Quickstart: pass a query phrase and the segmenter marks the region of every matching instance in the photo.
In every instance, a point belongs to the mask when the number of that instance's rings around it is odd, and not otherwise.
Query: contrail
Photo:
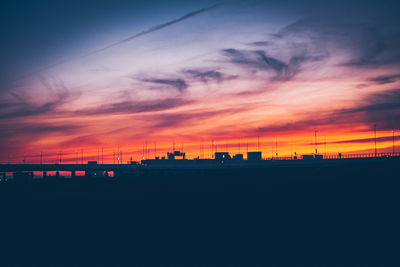
[[[84,56],[88,56],[108,49],[124,43],[130,41],[147,34],[160,30],[164,28],[180,22],[189,18],[208,11],[215,8],[221,4],[215,4],[215,5],[195,11],[189,13],[179,18],[169,21],[165,23],[154,26],[144,31],[138,33],[134,35],[122,40],[109,45],[103,48],[93,51],[86,55]]]
[[[212,6],[200,9],[186,14],[178,18],[152,27],[122,40],[111,44],[99,49],[89,52],[86,54],[66,59],[47,66],[33,72],[25,74],[10,81],[8,81],[12,83],[24,78],[34,75],[42,71],[47,70],[52,68],[66,63],[79,58],[84,58],[92,55],[101,52],[119,45],[133,40],[144,35],[160,30],[167,27],[185,20],[191,17],[204,13],[217,7],[222,4],[219,3]]]

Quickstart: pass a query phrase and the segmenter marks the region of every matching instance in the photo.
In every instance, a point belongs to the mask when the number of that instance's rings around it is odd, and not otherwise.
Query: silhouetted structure
[[[167,155],[168,159],[170,160],[174,160],[178,158],[178,159],[180,158],[181,159],[185,159],[185,153],[180,151],[175,151],[172,153],[168,152]]]
[[[262,152],[247,152],[247,160],[252,161],[260,161],[262,158]]]
[[[243,160],[244,159],[243,154],[235,154],[233,157],[234,160]]]
[[[313,154],[309,155],[304,155],[302,156],[303,160],[321,160],[323,159],[323,155],[321,154]]]
[[[231,158],[231,157],[228,152],[215,152],[215,160],[220,161],[226,160],[230,160]]]

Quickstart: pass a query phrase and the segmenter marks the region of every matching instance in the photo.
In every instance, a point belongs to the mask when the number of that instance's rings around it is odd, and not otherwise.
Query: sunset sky
[[[156,145],[158,157],[182,145],[190,158],[200,156],[200,146],[204,147],[203,157],[210,157],[212,139],[219,150],[235,153],[249,151],[257,150],[259,136],[263,156],[314,153],[314,134],[317,129],[318,153],[342,153],[371,152],[374,147],[374,123],[377,128],[378,152],[392,152],[392,135],[400,136],[400,8],[396,1],[175,1],[79,1],[41,1],[21,2],[15,1],[1,8],[0,117],[0,161],[22,162],[24,152],[28,162],[37,162],[42,151],[50,162],[60,152],[73,163],[83,149],[86,159],[95,159],[99,150],[103,149],[106,162],[112,162],[112,153],[120,148],[123,152],[124,161],[142,159],[143,145],[147,143],[149,157],[154,157]]]

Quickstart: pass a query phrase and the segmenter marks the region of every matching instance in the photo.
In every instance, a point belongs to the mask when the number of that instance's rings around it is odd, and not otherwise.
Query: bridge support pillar
[[[71,177],[74,178],[76,177],[76,171],[71,171]]]
[[[59,171],[56,171],[56,177],[60,177],[60,175]]]
[[[46,178],[47,176],[47,172],[45,171],[43,171],[43,178]]]

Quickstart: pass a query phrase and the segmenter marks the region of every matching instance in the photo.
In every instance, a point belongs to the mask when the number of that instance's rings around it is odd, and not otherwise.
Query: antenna
[[[375,152],[375,158],[377,155],[377,153],[376,140],[377,142],[376,137],[376,124],[374,124],[374,143],[375,149],[374,154]]]
[[[259,153],[260,149],[260,138],[258,135],[257,140],[258,143],[257,144],[257,150]]]
[[[214,157],[214,140],[211,140],[212,156],[213,159]]]
[[[393,155],[395,152],[395,141],[394,128],[392,131],[392,139],[393,151]]]
[[[239,139],[238,145],[239,155],[240,153],[240,144],[241,146],[240,141],[240,137]]]
[[[277,136],[275,142],[276,152],[276,156],[278,156],[278,147]]]
[[[154,142],[154,156],[156,159],[157,149],[156,142]]]
[[[116,157],[116,161],[118,165],[119,163],[119,144],[117,147]]]
[[[317,132],[319,131],[315,130],[314,133],[315,131],[315,154],[319,153],[317,151]]]
[[[271,147],[272,149],[271,150],[272,154],[271,155],[271,159],[273,159],[274,155],[274,147],[273,143]]]

